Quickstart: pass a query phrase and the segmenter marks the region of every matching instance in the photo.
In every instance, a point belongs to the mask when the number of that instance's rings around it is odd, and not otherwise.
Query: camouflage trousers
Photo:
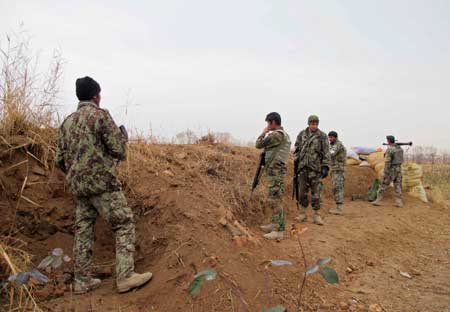
[[[340,171],[333,171],[332,174],[332,188],[334,199],[336,204],[343,204],[344,202],[344,193],[345,175],[344,171],[338,170]]]
[[[276,165],[267,169],[268,189],[268,204],[272,211],[272,223],[280,225],[278,231],[285,231],[285,218],[283,202],[283,195],[285,191],[284,178],[286,175],[286,166],[283,164]]]
[[[75,280],[84,281],[90,276],[90,267],[92,260],[92,249],[94,241],[94,228],[98,214],[103,217],[111,227],[115,234],[116,256],[116,279],[119,280],[128,277],[134,270],[134,259],[133,255],[135,246],[135,226],[133,214],[127,203],[126,199],[122,191],[115,191],[113,192],[107,192],[97,195],[89,197],[76,197],[74,252],[74,268]]]
[[[402,197],[402,172],[401,165],[396,165],[389,168],[385,168],[383,179],[382,183],[378,191],[378,196],[383,195],[383,194],[387,189],[390,185],[392,181],[394,185],[395,195],[395,197],[401,199]]]
[[[321,173],[310,170],[305,168],[301,169],[298,175],[299,191],[299,204],[306,209],[309,205],[309,191],[311,191],[311,205],[314,210],[320,210],[321,206],[321,202],[322,180]]]

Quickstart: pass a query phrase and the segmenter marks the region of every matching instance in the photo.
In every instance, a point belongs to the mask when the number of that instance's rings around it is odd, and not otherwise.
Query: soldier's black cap
[[[76,81],[76,92],[77,98],[81,101],[88,101],[92,99],[92,97],[93,97],[99,94],[101,90],[100,86],[95,80],[88,76],[86,76],[82,78],[78,78]]]
[[[338,138],[338,135],[336,131],[330,131],[328,134],[329,138],[331,136],[337,138]]]
[[[395,143],[395,137],[391,135],[387,135],[389,136],[386,136],[387,141],[391,143]]]
[[[265,121],[269,122],[274,121],[277,125],[281,125],[281,117],[279,113],[275,112],[270,112],[266,117]]]

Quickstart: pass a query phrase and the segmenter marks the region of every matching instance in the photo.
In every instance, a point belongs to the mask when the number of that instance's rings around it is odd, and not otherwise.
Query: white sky
[[[119,1],[0,1],[0,44],[4,43],[6,33],[16,30],[22,21],[33,36],[33,46],[40,51],[44,59],[55,48],[61,48],[65,61],[63,93],[61,98],[62,112],[67,113],[75,109],[77,102],[74,91],[75,79],[89,74],[102,85],[102,106],[110,110],[118,124],[125,123],[128,127],[146,131],[151,127],[156,135],[170,137],[188,128],[195,130],[229,132],[236,138],[247,141],[255,139],[265,125],[264,118],[269,111],[278,111],[282,116],[284,126],[294,139],[298,132],[306,126],[307,116],[312,113],[320,115],[322,131],[337,130],[346,145],[380,145],[386,134],[394,134],[401,140],[412,140],[418,145],[434,145],[443,149],[450,149],[450,104],[450,1],[444,0],[379,0],[375,1],[347,0],[301,1],[263,0]]]

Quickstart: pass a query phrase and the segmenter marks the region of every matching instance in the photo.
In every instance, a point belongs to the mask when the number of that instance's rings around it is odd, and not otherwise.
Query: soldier
[[[84,293],[98,287],[101,281],[91,277],[90,268],[94,238],[94,226],[98,215],[102,216],[112,228],[115,234],[116,248],[116,279],[118,292],[123,293],[147,283],[152,277],[152,273],[139,274],[134,272],[135,230],[135,224],[133,214],[128,205],[120,184],[115,167],[116,161],[124,160],[126,155],[127,131],[121,131],[116,125],[108,111],[99,107],[101,97],[99,84],[90,77],[84,77],[76,80],[76,94],[79,100],[77,111],[68,116],[61,125],[58,142],[57,164],[66,175],[66,179],[69,191],[74,195],[76,206],[75,210],[74,265],[74,292],[78,294]]]
[[[395,191],[395,203],[397,207],[403,207],[402,194],[402,166],[404,159],[404,155],[403,150],[400,146],[395,143],[395,136],[387,136],[386,138],[389,146],[385,153],[385,167],[384,172],[383,181],[378,191],[377,198],[372,204],[375,206],[381,206],[381,202],[383,198],[383,194],[389,186],[391,182],[393,182]]]
[[[290,151],[291,142],[288,134],[286,133],[281,125],[281,117],[277,112],[271,112],[266,117],[267,126],[263,131],[258,138],[256,142],[256,148],[265,150],[265,166],[268,182],[268,204],[273,212],[271,223],[266,225],[261,225],[261,230],[265,232],[264,238],[271,240],[276,240],[284,238],[285,222],[285,218],[283,204],[283,196],[285,189],[284,182],[284,178],[286,174],[286,166]]]
[[[308,127],[300,132],[296,139],[294,155],[294,161],[297,162],[298,171],[293,173],[299,177],[299,203],[302,207],[298,221],[303,222],[307,221],[306,209],[309,204],[308,193],[311,189],[311,204],[314,211],[313,218],[314,223],[318,225],[323,225],[324,223],[320,215],[319,211],[321,207],[321,199],[322,179],[328,176],[330,163],[329,142],[326,134],[318,129],[319,121],[318,116],[313,115],[308,118]]]
[[[344,191],[345,174],[346,156],[346,150],[342,142],[338,139],[338,135],[336,131],[332,131],[328,133],[328,137],[330,144],[331,166],[332,184],[332,188],[335,201],[336,207],[328,211],[332,214],[339,215],[343,215]]]

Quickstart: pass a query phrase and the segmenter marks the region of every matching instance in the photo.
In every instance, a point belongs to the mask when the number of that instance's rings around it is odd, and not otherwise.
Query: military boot
[[[320,225],[324,225],[324,222],[320,215],[319,211],[317,210],[315,210],[313,216],[313,220],[314,224]]]
[[[272,224],[262,225],[261,224],[260,228],[263,232],[267,233],[271,233],[273,231],[277,231],[279,227],[279,225],[278,224],[270,223]]]
[[[127,292],[133,289],[141,286],[145,284],[151,280],[152,278],[152,273],[148,272],[142,274],[134,273],[134,272],[127,278],[125,278],[121,280],[117,281],[117,289],[119,293],[122,293]]]
[[[300,214],[296,219],[296,221],[301,222],[306,222],[307,220],[307,212],[306,214],[307,209],[305,208],[300,208]]]
[[[403,202],[401,198],[396,198],[395,201],[395,206],[400,208],[403,207]]]
[[[329,213],[337,215],[342,215],[343,213],[343,204],[338,204],[337,203],[336,208],[333,208],[329,210]]]
[[[83,294],[88,292],[100,286],[101,282],[101,280],[100,279],[90,278],[85,281],[75,280],[74,285],[74,294]]]
[[[264,235],[264,239],[265,238],[269,240],[280,240],[284,238],[284,231],[277,231],[275,230],[269,233]]]
[[[380,206],[382,205],[381,202],[383,198],[383,196],[382,195],[378,195],[376,200],[373,202],[372,203],[373,206]]]

